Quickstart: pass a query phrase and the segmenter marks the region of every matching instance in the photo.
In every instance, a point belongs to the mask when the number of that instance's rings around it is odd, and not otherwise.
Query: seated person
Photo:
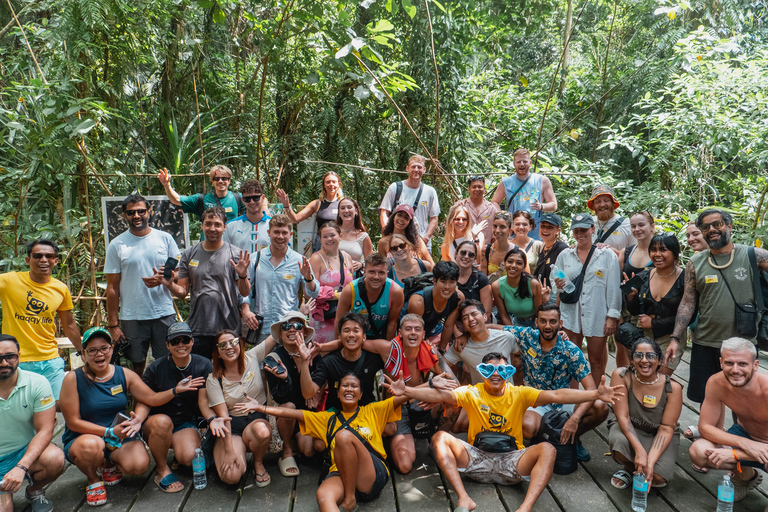
[[[766,471],[768,466],[768,409],[755,405],[768,403],[768,375],[758,372],[759,364],[754,344],[748,340],[734,337],[722,342],[720,360],[722,371],[711,376],[707,383],[698,426],[701,438],[693,443],[690,452],[692,462],[700,467],[730,470],[735,490],[734,502],[743,499],[749,491],[760,485],[764,476],[754,468]],[[722,406],[730,408],[736,418],[735,424],[726,431],[717,428]]]
[[[630,487],[633,473],[641,473],[654,487],[663,487],[674,474],[680,441],[680,435],[676,428],[682,408],[682,386],[662,372],[662,350],[656,341],[649,338],[640,338],[634,342],[630,350],[630,367],[615,369],[611,377],[611,384],[623,384],[627,389],[627,398],[614,406],[616,420],[609,422],[609,445],[614,459],[624,467],[611,478],[611,484],[620,490]]]
[[[537,329],[522,327],[505,326],[504,330],[511,330],[516,336],[522,358],[522,364],[524,372],[523,380],[525,385],[542,390],[552,390],[569,388],[572,381],[579,382],[585,390],[591,391],[595,389],[594,381],[591,377],[588,363],[581,350],[572,343],[561,338],[559,332],[562,327],[559,308],[553,304],[546,304],[539,307],[535,321]],[[570,417],[562,428],[561,443],[577,442],[577,455],[579,460],[588,461],[591,455],[581,444],[579,440],[581,435],[593,429],[605,421],[609,412],[607,405],[599,401],[581,403],[577,408],[573,405],[547,404],[527,410],[523,419],[524,438],[531,439],[538,434],[543,416],[551,410],[564,410],[570,413]]]
[[[52,443],[56,410],[52,387],[45,377],[19,368],[20,352],[19,344],[15,337],[7,334],[0,334],[0,398],[3,404],[3,411],[0,415],[0,431],[4,432],[0,440],[0,512],[13,512],[12,494],[19,491],[26,475],[30,483],[25,490],[25,497],[32,505],[32,512],[51,512],[54,506],[46,497],[44,487],[59,477],[63,470],[65,461],[62,450]]]
[[[66,425],[62,440],[65,457],[87,477],[86,502],[91,506],[103,505],[107,500],[105,485],[115,485],[120,482],[123,474],[139,475],[148,470],[150,460],[140,435],[141,423],[133,411],[127,420],[125,414],[128,402],[127,392],[137,401],[152,407],[163,405],[182,393],[195,390],[203,384],[203,377],[187,381],[182,380],[174,387],[158,393],[153,392],[134,371],[110,364],[113,347],[113,341],[108,331],[100,327],[92,327],[84,333],[82,342],[84,366],[68,373],[62,385],[61,406]]]
[[[185,393],[158,407],[151,408],[139,402],[135,409],[137,419],[143,422],[143,434],[157,466],[155,481],[162,491],[171,493],[181,491],[184,487],[172,472],[167,463],[167,453],[171,447],[174,451],[174,460],[178,463],[190,467],[195,454],[195,450],[200,447],[201,439],[197,427],[203,418],[197,404],[197,393]],[[181,380],[187,378],[205,379],[212,371],[211,361],[199,355],[190,353],[194,342],[191,329],[186,322],[176,322],[168,328],[166,346],[170,354],[156,360],[147,368],[141,380],[155,392],[170,390]]]
[[[376,499],[388,482],[389,474],[385,463],[386,455],[382,440],[382,434],[386,424],[400,419],[400,405],[407,400],[402,397],[389,399],[361,406],[360,402],[363,392],[360,379],[355,373],[350,373],[341,378],[339,387],[334,390],[341,406],[337,411],[314,412],[283,408],[256,406],[259,413],[292,419],[298,422],[302,433],[319,439],[330,446],[331,462],[330,472],[324,478],[317,492],[317,500],[322,510],[333,510],[336,504],[340,511],[357,511],[357,502],[367,502]]]
[[[598,389],[593,391],[565,389],[543,391],[524,386],[514,386],[507,381],[516,370],[501,353],[488,353],[478,368],[485,382],[450,390],[407,387],[401,378],[395,381],[387,377],[385,385],[395,397],[403,397],[429,402],[442,402],[460,406],[466,410],[469,418],[468,441],[465,442],[442,430],[434,435],[431,442],[438,466],[458,495],[458,510],[474,511],[476,505],[464,488],[460,474],[479,482],[509,485],[520,483],[524,479],[530,481],[524,502],[517,511],[530,511],[549,481],[556,456],[556,449],[550,443],[542,443],[525,448],[522,442],[522,420],[525,409],[551,403],[575,403],[592,402],[598,399],[614,404],[622,394],[623,386],[606,387],[604,375]],[[494,443],[494,452],[485,449],[485,431],[508,435],[501,443]]]
[[[458,313],[458,306],[464,299],[463,293],[458,291],[457,284],[460,273],[459,267],[453,261],[439,261],[433,268],[434,285],[427,287],[411,296],[408,303],[407,312],[423,317],[425,324],[426,337],[433,346],[439,346],[440,350],[446,350],[449,342],[455,334],[454,327]]]
[[[257,487],[265,487],[272,481],[263,464],[263,458],[269,446],[272,430],[266,415],[256,411],[255,406],[266,403],[267,397],[260,366],[268,352],[274,348],[275,341],[268,339],[247,351],[245,341],[233,331],[224,329],[217,334],[212,372],[207,378],[205,387],[198,393],[198,403],[200,410],[208,420],[209,427],[216,438],[213,451],[215,465],[220,479],[227,484],[237,484],[246,471],[246,451],[253,453],[255,483]]]

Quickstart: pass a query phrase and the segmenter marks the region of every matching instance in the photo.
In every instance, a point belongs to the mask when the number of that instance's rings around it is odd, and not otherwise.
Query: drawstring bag
[[[562,429],[570,417],[570,413],[562,410],[551,410],[542,416],[540,429],[538,433],[531,441],[532,444],[537,444],[543,442],[548,442],[554,446],[557,452],[556,459],[553,470],[554,473],[560,475],[567,475],[575,472],[578,466],[577,462],[577,446],[576,442],[565,444],[560,443]]]

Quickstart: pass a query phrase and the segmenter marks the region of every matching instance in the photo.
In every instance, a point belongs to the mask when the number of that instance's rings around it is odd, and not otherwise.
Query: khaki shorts
[[[519,475],[516,467],[519,460],[527,449],[504,453],[493,453],[482,451],[466,442],[459,440],[465,448],[469,456],[469,462],[466,468],[458,468],[458,471],[471,479],[481,483],[493,483],[507,485],[514,485],[530,478]]]

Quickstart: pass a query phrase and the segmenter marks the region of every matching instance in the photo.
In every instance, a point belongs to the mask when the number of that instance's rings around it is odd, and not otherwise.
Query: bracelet
[[[213,415],[206,420],[209,425],[210,425],[210,423],[218,417],[217,415]]]
[[[680,343],[680,338],[677,336],[670,336],[670,341],[673,340],[677,341],[676,342]]]
[[[736,467],[738,472],[742,474],[742,470],[740,462],[736,452],[736,449],[735,448],[731,450],[736,461]]]
[[[19,463],[14,466],[21,469],[28,475],[29,469],[23,465]]]
[[[178,393],[175,385],[172,389],[173,396],[176,397],[178,396]]]
[[[242,276],[238,275],[238,279],[240,280],[244,280],[248,279],[247,273],[246,276]]]
[[[112,326],[108,325],[107,328],[109,329],[118,328],[119,326],[119,324],[114,324],[116,325],[110,325]]]
[[[434,389],[433,378],[434,377],[430,376],[428,382],[430,388]]]

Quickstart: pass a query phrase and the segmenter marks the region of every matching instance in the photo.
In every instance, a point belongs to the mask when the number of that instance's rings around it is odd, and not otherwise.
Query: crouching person
[[[531,481],[525,499],[518,511],[530,511],[551,477],[556,457],[556,450],[550,443],[542,443],[525,449],[522,443],[522,419],[527,408],[552,403],[580,403],[601,400],[607,403],[615,403],[622,394],[623,386],[605,387],[603,376],[599,389],[590,391],[566,389],[552,390],[538,390],[525,386],[514,386],[507,381],[516,370],[501,354],[492,352],[486,355],[477,369],[485,381],[476,385],[462,386],[451,391],[406,387],[402,379],[394,381],[388,378],[386,386],[394,396],[430,402],[442,402],[460,406],[466,410],[469,419],[468,442],[460,440],[445,432],[439,432],[433,437],[432,445],[437,463],[458,495],[458,511],[465,512],[476,509],[476,505],[464,488],[460,474],[483,483],[516,484],[524,480]]]

